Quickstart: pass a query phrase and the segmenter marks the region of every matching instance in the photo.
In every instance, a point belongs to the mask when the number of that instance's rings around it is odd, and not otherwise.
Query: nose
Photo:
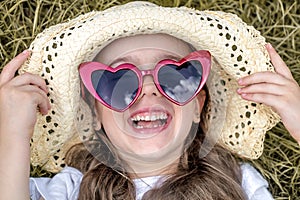
[[[149,96],[149,97],[153,96],[157,96],[157,97],[161,96],[161,93],[160,93],[155,85],[154,81],[152,76],[151,76],[148,75],[143,77],[143,84],[142,91],[140,97],[141,95],[141,98],[145,96]]]

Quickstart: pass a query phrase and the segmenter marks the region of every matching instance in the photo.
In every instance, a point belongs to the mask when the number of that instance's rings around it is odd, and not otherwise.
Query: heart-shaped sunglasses
[[[178,61],[167,59],[161,61],[157,63],[154,69],[148,70],[140,70],[134,65],[129,63],[125,63],[113,68],[98,62],[87,62],[80,64],[79,69],[80,76],[83,83],[89,92],[99,101],[108,108],[121,112],[129,108],[138,98],[142,91],[143,81],[143,76],[152,75],[155,85],[161,94],[172,102],[178,105],[184,105],[193,99],[200,91],[207,79],[210,71],[211,63],[211,56],[209,52],[204,50],[195,51]]]

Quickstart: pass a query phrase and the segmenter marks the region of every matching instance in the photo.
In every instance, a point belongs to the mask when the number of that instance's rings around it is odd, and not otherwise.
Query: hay
[[[290,68],[296,80],[300,82],[300,6],[300,1],[262,0],[184,0],[153,0],[152,2],[166,6],[179,6],[184,5],[201,9],[220,10],[237,14],[240,17],[247,23],[252,25],[262,33],[266,38],[278,51]],[[5,64],[23,50],[27,48],[36,35],[44,29],[50,26],[67,20],[84,13],[94,10],[102,10],[111,6],[125,3],[130,1],[104,0],[93,1],[87,0],[68,1],[54,0],[38,0],[34,1],[26,0],[3,0],[0,4],[0,70],[2,69]],[[275,199],[298,199],[300,196],[300,149],[296,142],[291,138],[281,123],[267,133],[264,152],[260,159],[251,162],[260,171],[270,184],[270,189]],[[31,173],[32,176],[53,175],[38,168],[32,168]]]

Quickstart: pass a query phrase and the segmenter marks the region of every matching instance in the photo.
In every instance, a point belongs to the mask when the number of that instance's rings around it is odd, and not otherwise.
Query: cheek
[[[119,139],[120,136],[124,129],[125,123],[123,118],[124,118],[122,113],[115,112],[103,106],[101,114],[102,124],[105,131],[108,137],[112,142],[113,143],[118,143]]]
[[[194,120],[194,111],[195,107],[193,102],[191,102],[183,106],[178,106],[176,109],[175,129],[174,129],[176,132],[177,137],[181,137],[183,139],[187,138],[186,137],[190,132],[192,124]],[[175,130],[180,130],[178,131]]]

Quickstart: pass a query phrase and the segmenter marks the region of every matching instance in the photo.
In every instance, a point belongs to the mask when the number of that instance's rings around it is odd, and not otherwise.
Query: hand
[[[0,158],[0,189],[1,199],[29,199],[29,188],[30,156],[30,146],[29,144],[37,117],[37,108],[42,114],[46,114],[50,108],[50,104],[47,95],[47,89],[45,81],[37,75],[26,73],[15,77],[16,72],[30,55],[30,51],[24,51],[7,64],[0,75]]]
[[[15,77],[16,72],[26,60],[30,56],[30,51],[26,50],[13,59],[4,67],[0,77],[0,134],[8,134],[12,137],[14,133],[21,135],[20,133],[25,133],[22,135],[29,139],[32,135],[33,130],[36,122],[36,112],[38,108],[42,114],[46,114],[50,108],[50,104],[47,96],[47,87],[45,82],[40,76],[27,73]]]
[[[250,75],[242,78],[238,81],[239,85],[244,86],[237,91],[243,99],[260,103],[263,103],[272,107],[281,117],[282,121],[286,128],[294,138],[300,145],[300,87],[294,79],[288,67],[275,50],[270,44],[267,44],[266,47],[271,59],[271,61],[275,69],[275,73],[273,72],[261,72]]]

